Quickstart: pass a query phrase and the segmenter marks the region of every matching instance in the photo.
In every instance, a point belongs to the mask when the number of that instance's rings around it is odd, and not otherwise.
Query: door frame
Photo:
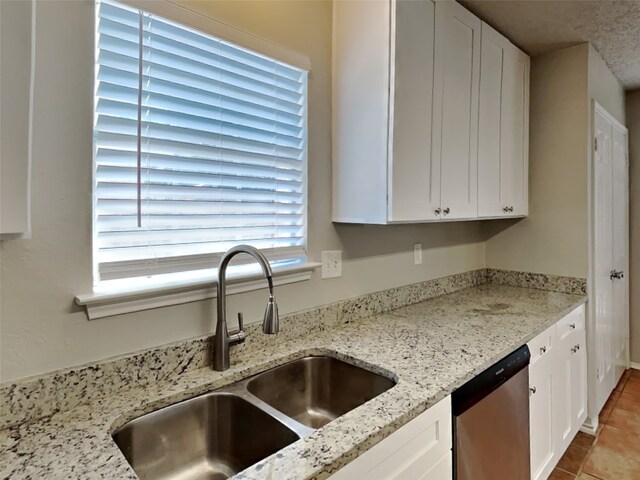
[[[594,238],[595,234],[595,210],[593,205],[595,184],[594,179],[595,144],[595,117],[597,113],[605,117],[617,128],[627,133],[628,140],[628,129],[614,117],[599,103],[592,98],[589,119],[588,170],[588,252],[589,256],[588,263],[587,296],[589,300],[595,298],[593,282],[595,266],[594,264],[595,252]],[[595,330],[595,303],[588,300],[586,311],[587,353],[588,401],[588,415],[580,431],[595,435],[599,424],[598,417],[600,410],[598,406],[596,351],[596,340],[593,334]],[[627,369],[629,365],[629,338],[627,338]],[[628,143],[627,145],[627,159],[628,157]]]

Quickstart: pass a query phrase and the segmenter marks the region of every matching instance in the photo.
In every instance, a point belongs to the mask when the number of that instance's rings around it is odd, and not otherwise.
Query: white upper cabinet
[[[366,2],[334,2],[333,51],[333,220],[339,222],[366,223],[415,222],[437,220],[435,210],[439,205],[439,183],[432,188],[432,179],[438,176],[431,162],[431,132],[434,34],[434,4],[430,1],[374,1]]]
[[[480,202],[495,202],[495,212],[485,216],[492,217],[527,215],[527,198],[528,58],[460,5],[454,1],[408,0],[374,0],[365,2],[334,2],[333,55],[333,220],[337,222],[383,224],[478,219]],[[482,37],[485,31],[501,39],[496,52],[488,48],[485,62]],[[479,147],[485,148],[488,172],[480,171],[486,167],[479,163]],[[484,110],[489,119],[486,132],[479,128]],[[490,75],[481,92],[481,73]],[[484,134],[484,144],[479,139],[479,132]],[[507,205],[514,211],[502,211]]]
[[[479,105],[478,172],[478,216],[482,218],[517,216],[526,216],[528,212],[528,129],[529,107],[529,57],[484,22],[482,26],[481,71]]]
[[[473,219],[477,217],[477,171],[478,97],[480,74],[481,21],[456,2],[436,2],[434,101],[433,110],[433,155],[435,163],[440,164],[441,217],[447,219]]]
[[[432,106],[434,46],[434,4],[430,1],[400,1],[395,4],[395,47],[393,51],[394,64],[391,86],[394,98],[393,104],[392,141],[389,187],[389,208],[388,217],[390,221],[414,221],[435,220],[439,217],[436,211],[440,206],[439,163],[432,161],[431,150]]]

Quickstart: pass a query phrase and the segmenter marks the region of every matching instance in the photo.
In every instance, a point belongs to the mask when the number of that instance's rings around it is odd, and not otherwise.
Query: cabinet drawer
[[[585,307],[582,305],[571,312],[559,321],[556,325],[557,334],[559,342],[563,342],[570,336],[575,333],[585,332]]]
[[[528,342],[528,344],[531,354],[531,365],[535,364],[539,359],[545,356],[550,356],[556,347],[556,325],[553,325],[533,339]]]
[[[452,467],[450,454],[452,445],[451,398],[447,397],[387,437],[330,477],[331,480],[351,480],[360,478],[370,480],[383,480],[415,478],[444,480],[452,477],[438,475],[441,471],[451,472]],[[444,459],[449,453],[448,462]]]

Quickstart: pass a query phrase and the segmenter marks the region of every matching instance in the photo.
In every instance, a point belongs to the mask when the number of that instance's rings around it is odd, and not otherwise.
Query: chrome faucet
[[[230,363],[229,345],[241,342],[247,337],[243,329],[243,320],[242,313],[238,313],[238,331],[230,336],[228,332],[226,318],[226,269],[232,258],[238,254],[245,253],[254,257],[261,266],[268,283],[269,293],[269,299],[265,310],[263,322],[263,333],[268,334],[276,334],[279,330],[279,322],[278,309],[273,292],[272,270],[268,260],[258,249],[248,245],[238,245],[228,250],[222,257],[218,270],[217,295],[217,322],[213,346],[213,368],[217,371],[223,371],[229,369]]]

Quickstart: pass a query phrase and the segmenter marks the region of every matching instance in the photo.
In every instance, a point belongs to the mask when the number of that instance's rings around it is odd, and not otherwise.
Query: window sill
[[[167,306],[186,303],[213,298],[217,296],[216,288],[217,278],[213,275],[207,278],[201,278],[195,281],[168,281],[161,284],[80,295],[75,297],[76,304],[85,307],[90,320]],[[273,268],[275,286],[284,285],[309,280],[314,270],[322,265],[320,263],[306,262],[306,263]],[[234,294],[266,288],[266,283],[260,271],[255,272],[228,276],[227,294]]]

